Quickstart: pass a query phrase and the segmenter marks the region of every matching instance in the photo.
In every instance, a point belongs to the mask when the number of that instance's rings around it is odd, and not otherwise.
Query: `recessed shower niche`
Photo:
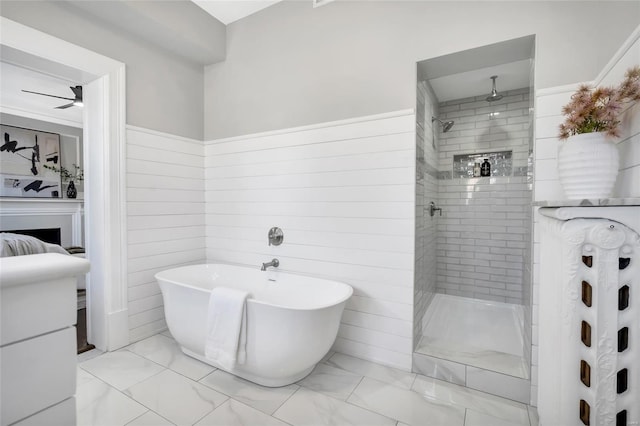
[[[416,247],[414,293],[414,345],[413,368],[416,372],[528,403],[530,385],[531,307],[531,253],[532,149],[534,37],[529,36],[422,61],[417,63],[416,144]],[[429,216],[429,206],[432,201],[442,209],[442,215]],[[477,169],[485,161],[490,164],[490,173],[479,176]],[[512,385],[501,388],[494,383],[507,381]]]

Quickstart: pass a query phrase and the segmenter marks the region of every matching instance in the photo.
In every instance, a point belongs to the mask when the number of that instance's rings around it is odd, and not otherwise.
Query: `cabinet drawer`
[[[0,353],[1,394],[0,398],[2,409],[0,420],[2,426],[13,423],[37,412],[60,402],[74,395],[76,387],[76,332],[75,327],[69,327],[62,330],[2,347]]]

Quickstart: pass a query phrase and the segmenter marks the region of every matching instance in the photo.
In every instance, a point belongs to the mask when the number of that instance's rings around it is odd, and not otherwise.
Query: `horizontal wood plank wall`
[[[351,284],[355,293],[348,303],[334,349],[347,354],[409,370],[411,366],[412,341],[415,161],[415,119],[412,110],[397,113],[244,137],[205,142],[206,212],[206,241],[208,261],[240,264],[255,267],[275,257],[280,260],[280,270],[339,280]],[[284,230],[284,243],[277,247],[267,245],[267,232],[274,225]]]
[[[138,341],[166,328],[162,295],[154,277],[155,273],[172,267],[195,263],[202,263],[205,259],[205,213],[204,190],[204,146],[202,142],[139,128],[127,126],[127,214],[128,254],[128,297],[130,342]]]

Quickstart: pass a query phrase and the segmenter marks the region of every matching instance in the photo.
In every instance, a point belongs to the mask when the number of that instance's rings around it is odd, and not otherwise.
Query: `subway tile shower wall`
[[[443,120],[456,120],[452,131],[439,134],[439,202],[444,214],[437,222],[437,292],[510,303],[522,304],[525,293],[523,278],[525,273],[524,262],[530,242],[528,219],[530,215],[531,192],[529,152],[530,146],[529,87],[505,92],[503,100],[489,104],[483,96],[446,102],[439,105],[440,115]],[[453,172],[454,156],[499,151],[512,151],[513,172],[511,176],[471,178],[456,178]]]

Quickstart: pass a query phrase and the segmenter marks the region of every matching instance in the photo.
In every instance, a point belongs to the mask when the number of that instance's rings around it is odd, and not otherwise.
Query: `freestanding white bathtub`
[[[330,349],[337,335],[340,319],[346,303],[353,291],[351,287],[344,283],[270,270],[266,271],[224,264],[204,264],[181,267],[163,271],[155,275],[163,294],[165,314],[168,328],[185,353],[199,360],[261,385],[273,387],[288,385],[306,376]],[[250,293],[247,303],[247,323],[246,362],[229,370],[205,358],[204,353],[210,290],[219,286],[241,289]]]

